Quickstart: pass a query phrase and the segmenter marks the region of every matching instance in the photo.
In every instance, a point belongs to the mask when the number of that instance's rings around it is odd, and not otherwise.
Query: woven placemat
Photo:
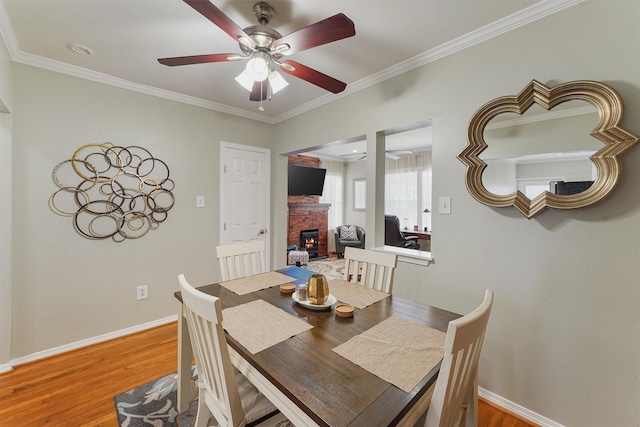
[[[257,353],[300,333],[313,328],[311,325],[262,300],[257,300],[234,307],[227,308],[222,311],[223,317],[223,327],[232,337],[253,354]]]
[[[417,385],[433,368],[444,356],[445,333],[398,317],[393,316],[333,349],[337,353],[375,375],[408,393],[412,391]]]
[[[363,285],[347,282],[341,279],[328,280],[328,284],[330,293],[335,296],[337,300],[351,305],[359,309],[362,309],[389,296],[389,294],[363,286]]]
[[[243,295],[278,285],[291,282],[295,280],[294,278],[278,272],[268,272],[232,280],[221,282],[220,285],[230,290],[239,295]]]

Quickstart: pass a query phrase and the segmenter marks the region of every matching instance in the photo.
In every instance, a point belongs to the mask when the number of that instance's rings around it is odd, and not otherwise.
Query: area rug
[[[191,427],[195,425],[198,401],[197,372],[194,364],[191,371],[190,403],[188,409],[182,413],[177,412],[177,373],[175,372],[115,396],[114,400],[118,421],[120,427]],[[274,427],[294,427],[288,420],[274,423]],[[211,417],[208,427],[216,427],[220,425]]]
[[[198,392],[197,385],[197,372],[194,365],[191,370],[192,376],[190,391],[190,404],[188,410],[181,414],[177,410],[177,373],[175,372],[118,395],[114,397],[119,427],[153,427],[194,426],[196,417]]]
[[[334,278],[338,278],[342,277],[344,266],[345,268],[345,260],[336,258],[326,258],[321,260],[315,261],[310,261],[306,266],[302,266],[305,268],[324,275],[329,279]]]

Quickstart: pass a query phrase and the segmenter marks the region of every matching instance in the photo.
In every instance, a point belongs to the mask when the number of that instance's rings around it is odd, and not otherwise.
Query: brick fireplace
[[[288,224],[288,232],[287,245],[297,245],[300,249],[304,248],[301,244],[301,231],[318,230],[317,245],[317,256],[324,257],[328,255],[327,241],[328,233],[328,210],[331,204],[311,203],[289,203]],[[310,251],[310,258],[312,256]]]
[[[288,225],[287,246],[296,245],[302,250],[306,246],[301,242],[302,231],[317,230],[317,251],[316,256],[325,258],[328,254],[328,211],[331,204],[325,203],[319,203],[319,196],[288,196]],[[293,163],[305,166],[320,167],[320,159],[306,156],[294,155],[289,157],[289,163]],[[311,259],[313,257],[312,252],[308,250]]]

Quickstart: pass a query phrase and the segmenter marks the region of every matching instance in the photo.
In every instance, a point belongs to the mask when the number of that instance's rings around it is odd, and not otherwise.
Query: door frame
[[[230,149],[260,153],[266,155],[266,162],[265,166],[266,170],[266,174],[265,190],[266,194],[265,213],[264,211],[266,232],[264,236],[265,246],[265,265],[271,269],[271,259],[270,255],[271,251],[271,216],[270,218],[271,206],[271,150],[266,148],[245,145],[221,141],[220,146],[220,154],[219,183],[220,187],[219,220],[219,235],[218,242],[220,243],[222,235],[224,231],[224,212],[225,204],[229,195],[225,193],[224,182],[224,172],[225,150]]]

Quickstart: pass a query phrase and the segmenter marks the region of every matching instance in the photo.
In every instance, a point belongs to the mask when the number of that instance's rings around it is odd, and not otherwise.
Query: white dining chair
[[[393,280],[395,269],[397,265],[397,255],[393,254],[369,250],[350,247],[346,247],[344,256],[345,262],[345,267],[343,273],[343,280],[353,283],[357,283],[383,292],[392,293]]]
[[[212,415],[220,426],[234,427],[248,425],[257,426],[268,420],[270,424],[277,420],[272,417],[276,416],[283,421],[287,420],[269,400],[265,397],[239,372],[232,365],[222,324],[221,302],[218,298],[204,293],[191,286],[181,273],[178,278],[183,305],[183,311],[186,318],[198,374],[199,397],[195,427],[206,427]]]
[[[232,280],[257,274],[266,272],[265,257],[265,246],[264,241],[251,241],[253,242],[225,245],[216,247],[216,253],[220,266],[222,281]]]
[[[436,382],[420,399],[402,421],[401,425],[432,427],[476,427],[478,420],[477,406],[478,398],[478,363],[491,310],[494,296],[492,290],[486,290],[483,302],[472,312],[449,323],[445,341],[445,353]]]

